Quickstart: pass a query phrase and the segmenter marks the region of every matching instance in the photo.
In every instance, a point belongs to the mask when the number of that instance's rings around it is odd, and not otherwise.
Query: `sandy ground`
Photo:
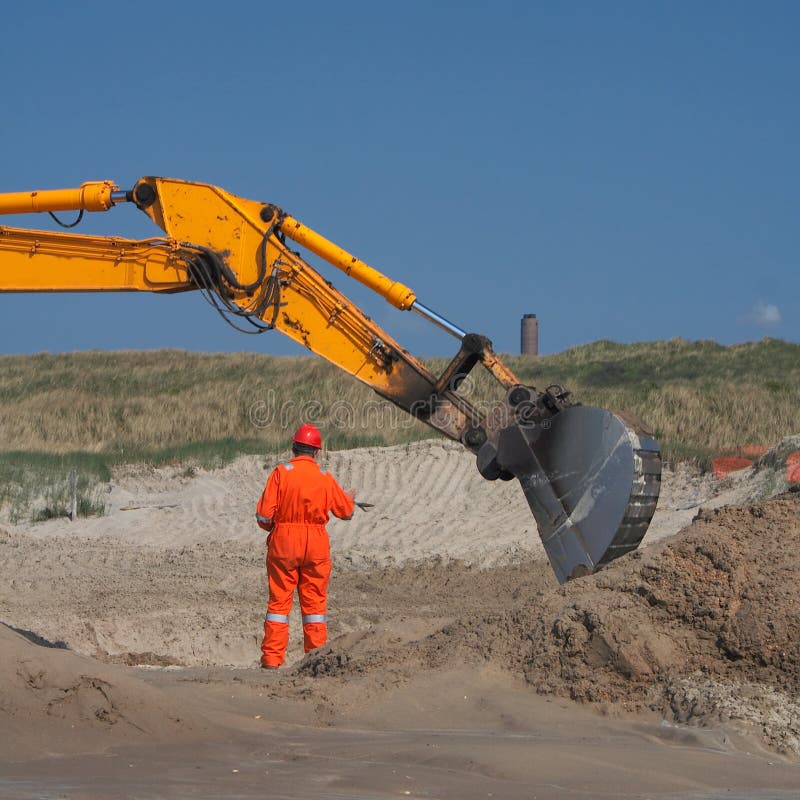
[[[253,521],[253,505],[274,462],[248,456],[218,471],[130,467],[114,476],[105,518],[0,528],[0,675],[0,798],[76,797],[500,798],[595,797],[800,797],[800,557],[800,496],[781,493],[780,464],[716,482],[685,467],[665,474],[659,509],[641,549],[591,577],[559,587],[550,571],[520,490],[514,483],[489,484],[479,477],[468,454],[450,443],[428,442],[401,447],[331,453],[326,466],[376,508],[330,526],[335,564],[330,607],[330,645],[303,658],[296,611],[287,668],[269,674],[256,669],[266,587],[263,572],[263,536]]]

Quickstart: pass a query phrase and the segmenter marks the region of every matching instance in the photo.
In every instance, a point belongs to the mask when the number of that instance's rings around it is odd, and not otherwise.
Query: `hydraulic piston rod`
[[[285,235],[376,292],[397,308],[404,310],[411,308],[416,300],[415,292],[400,282],[394,281],[290,216],[285,216],[280,223],[280,229]]]
[[[411,309],[435,324],[443,330],[455,337],[461,340],[468,334],[446,319],[417,301],[411,305]]]
[[[0,194],[0,214],[11,214],[82,210],[94,212],[107,210],[116,204],[128,200],[128,193],[119,191],[118,187],[111,181],[84,182],[79,188],[56,190],[20,192]]]
[[[417,301],[415,293],[410,288],[399,282],[394,281],[290,216],[284,216],[280,223],[281,230],[285,235],[376,292],[393,305],[402,310],[413,310],[456,338],[463,339],[467,333],[446,319]]]

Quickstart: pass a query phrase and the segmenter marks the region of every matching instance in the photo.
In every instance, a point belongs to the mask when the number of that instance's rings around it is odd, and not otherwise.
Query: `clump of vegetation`
[[[30,516],[31,521],[38,522],[70,516],[72,505],[71,491],[67,481],[59,481],[46,487],[44,493],[41,504],[32,509]],[[102,498],[102,488],[98,486],[80,486],[80,479],[77,494],[76,512],[78,517],[103,516],[106,511],[106,504]]]
[[[69,456],[35,453],[13,452],[0,454],[0,505],[11,522],[16,523],[25,520],[37,522],[55,518],[64,518],[70,516],[72,504],[72,493],[70,483],[70,472],[75,467],[77,474],[77,516],[82,517],[104,515],[106,508],[104,483],[110,478],[108,468],[101,458],[93,454],[73,454]]]

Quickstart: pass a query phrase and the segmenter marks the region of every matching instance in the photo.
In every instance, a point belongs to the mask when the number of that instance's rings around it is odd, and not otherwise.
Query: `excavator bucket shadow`
[[[560,582],[592,573],[600,566],[636,548],[641,541],[656,510],[661,480],[661,458],[658,444],[638,422],[599,408],[578,405],[568,407],[536,426],[517,423],[504,428],[497,439],[496,461],[503,468],[506,477],[517,477],[536,521],[550,563]]]

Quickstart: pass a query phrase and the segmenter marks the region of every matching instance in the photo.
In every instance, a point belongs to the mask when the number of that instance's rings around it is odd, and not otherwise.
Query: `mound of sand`
[[[69,651],[33,635],[20,633],[0,623],[0,712],[3,722],[3,735],[0,739],[0,759],[7,760],[23,757],[42,757],[104,749],[110,746],[133,742],[186,739],[201,735],[206,727],[205,723],[187,713],[160,691],[146,685],[120,670]]]
[[[789,495],[741,508],[731,507],[700,513],[692,526],[673,540],[649,552],[631,554],[601,572],[557,588],[546,588],[533,578],[527,588],[521,580],[498,583],[495,588],[506,593],[507,607],[500,611],[466,610],[439,630],[412,644],[348,647],[332,647],[311,655],[299,668],[302,673],[313,675],[359,674],[403,661],[410,670],[441,668],[463,659],[478,658],[522,673],[537,692],[631,710],[653,709],[678,722],[697,724],[737,721],[783,752],[800,754],[800,705],[795,701],[800,683],[800,495]],[[481,593],[490,588],[477,584]]]
[[[362,566],[441,555],[493,565],[521,550],[543,554],[533,519],[518,484],[486,482],[476,470],[474,457],[460,445],[442,439],[386,448],[371,448],[330,452],[322,458],[322,466],[330,470],[344,487],[357,487],[360,499],[375,504],[367,514],[359,510],[349,523],[332,519],[329,528],[338,562]],[[248,543],[264,542],[262,533],[255,523],[255,506],[271,469],[290,455],[282,457],[241,457],[219,470],[189,470],[181,466],[152,467],[139,464],[118,469],[109,488],[107,515],[71,523],[63,518],[41,524],[19,524],[12,529],[35,536],[106,537],[138,545],[175,547],[229,541]]]

